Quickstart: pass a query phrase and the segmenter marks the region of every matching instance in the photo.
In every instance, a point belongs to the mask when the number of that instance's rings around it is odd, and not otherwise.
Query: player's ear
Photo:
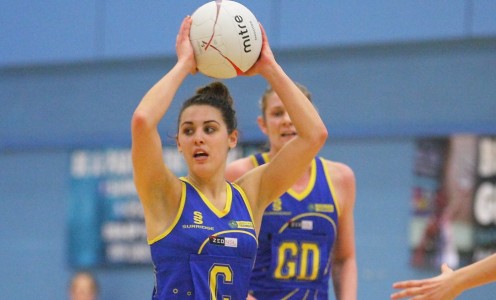
[[[238,139],[238,130],[234,130],[229,136],[228,139],[228,143],[229,149],[234,149],[232,148],[236,147]]]
[[[260,129],[263,133],[267,135],[267,128],[265,118],[262,117],[264,116],[258,116],[257,118],[257,122]]]
[[[176,135],[175,139],[177,148],[178,150],[178,152],[182,152],[182,149],[179,142],[177,135]]]

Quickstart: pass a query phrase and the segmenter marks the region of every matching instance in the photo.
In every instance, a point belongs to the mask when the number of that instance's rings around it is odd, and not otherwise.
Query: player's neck
[[[209,202],[213,205],[219,210],[224,210],[226,203],[226,190],[227,186],[225,180],[216,180],[211,178],[210,180],[205,180],[200,178],[196,178],[193,176],[190,175],[186,176],[187,180],[203,194]]]

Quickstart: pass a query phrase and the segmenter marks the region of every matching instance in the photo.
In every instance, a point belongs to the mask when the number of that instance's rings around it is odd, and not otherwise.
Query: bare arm
[[[354,172],[347,166],[343,164],[327,161],[327,164],[334,189],[334,194],[337,199],[340,211],[337,239],[332,258],[332,278],[336,299],[343,300],[357,300],[357,271],[355,245],[354,222],[354,211],[356,188]]]
[[[443,264],[441,274],[435,277],[421,280],[411,280],[394,283],[392,287],[402,290],[391,295],[391,299],[402,299],[407,297],[420,296],[426,300],[443,300],[454,299],[466,290],[470,289],[496,281],[496,253],[484,259],[454,271],[449,268],[446,264]]]
[[[196,68],[193,52],[189,39],[189,31],[191,24],[191,20],[188,16],[182,23],[176,42],[176,49],[178,56],[178,60],[175,66],[148,91],[137,107],[133,115],[131,123],[132,143],[132,156],[134,179],[138,194],[143,205],[148,238],[154,238],[167,227],[177,211],[181,191],[180,182],[164,163],[162,152],[162,143],[158,131],[158,125],[168,109],[180,85],[189,73],[193,73]]]
[[[327,139],[327,130],[323,122],[312,104],[277,63],[270,48],[265,32],[262,27],[263,43],[261,56],[255,65],[248,71],[247,75],[260,74],[268,81],[283,103],[297,131],[297,136],[285,145],[271,161],[270,163],[256,169],[241,178],[240,183],[249,194],[250,186],[256,186],[253,197],[249,197],[253,207],[260,213],[275,199],[285,192],[301,176]]]

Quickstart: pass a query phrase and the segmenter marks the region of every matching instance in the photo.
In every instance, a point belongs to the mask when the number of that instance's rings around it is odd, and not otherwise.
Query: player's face
[[[185,109],[180,117],[179,130],[177,138],[178,149],[182,152],[190,171],[200,177],[206,176],[210,176],[220,168],[224,171],[226,162],[228,150],[236,145],[237,135],[236,131],[229,135],[225,123],[222,118],[221,112],[218,109],[208,105],[194,105]]]
[[[285,144],[296,136],[297,132],[282,102],[275,92],[267,96],[266,105],[264,115],[266,119],[261,121],[261,126],[262,130],[268,137],[272,148],[280,149]]]

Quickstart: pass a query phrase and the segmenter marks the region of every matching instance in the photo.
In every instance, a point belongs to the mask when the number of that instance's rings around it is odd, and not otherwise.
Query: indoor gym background
[[[409,230],[415,142],[418,137],[449,135],[456,132],[496,135],[496,2],[488,0],[416,1],[394,1],[374,0],[349,3],[334,1],[243,1],[265,26],[276,57],[294,79],[308,86],[329,129],[329,138],[322,156],[349,164],[354,169],[357,180],[357,201],[355,213],[360,300],[388,299],[393,281],[437,274],[438,270],[417,270],[410,267]],[[73,271],[67,263],[67,227],[70,153],[74,150],[130,146],[130,117],[139,100],[148,89],[175,61],[174,43],[180,20],[205,1],[56,1],[5,0],[0,2],[0,229],[0,299],[65,299],[67,283]],[[94,268],[102,289],[101,299],[150,299],[153,283],[152,267]],[[227,81],[234,94],[243,142],[261,142],[264,138],[254,122],[258,111],[257,102],[265,83],[257,78],[237,78]],[[494,284],[465,293],[460,299],[492,299],[496,289]],[[199,75],[187,80],[177,97],[186,98],[190,90],[210,80]],[[175,123],[163,124],[164,133],[174,131]]]

